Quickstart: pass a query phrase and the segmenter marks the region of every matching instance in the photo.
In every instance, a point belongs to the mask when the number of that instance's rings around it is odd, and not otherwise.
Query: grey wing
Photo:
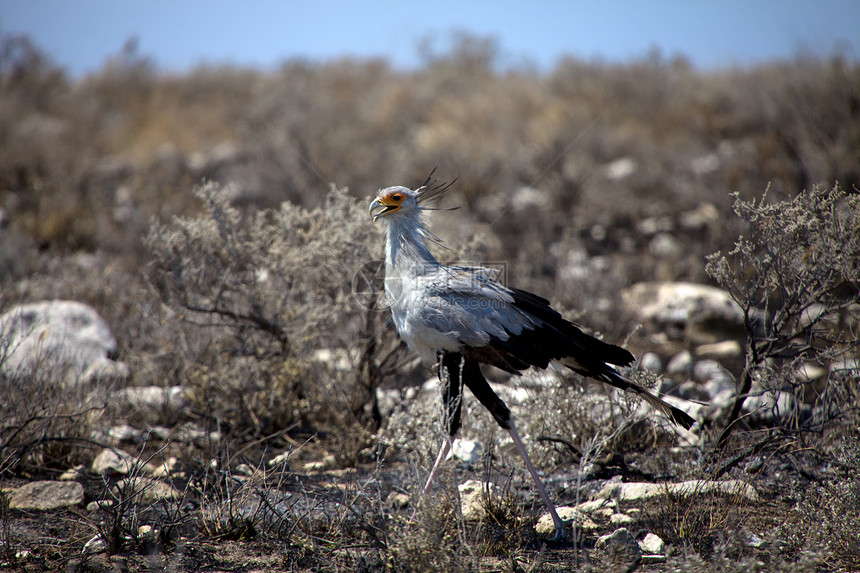
[[[426,278],[424,304],[421,312],[423,320],[427,326],[440,332],[452,335],[468,346],[482,347],[494,340],[508,340],[510,335],[516,335],[527,329],[535,327],[535,319],[515,306],[515,301],[510,291],[492,278],[494,271],[480,267],[446,267]]]

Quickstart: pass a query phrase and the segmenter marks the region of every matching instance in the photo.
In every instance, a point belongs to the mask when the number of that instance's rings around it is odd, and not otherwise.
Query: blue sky
[[[484,0],[372,1],[320,0],[289,1],[259,0],[232,1],[220,0],[0,0],[0,33],[9,34],[26,33],[59,64],[76,76],[95,71],[131,37],[137,37],[139,54],[152,58],[162,71],[184,71],[200,63],[248,65],[266,68],[293,57],[322,60],[348,55],[361,57],[382,56],[401,68],[420,64],[418,45],[423,38],[435,38],[437,50],[443,49],[455,30],[497,38],[502,64],[517,65],[527,61],[549,70],[562,55],[615,62],[643,56],[650,49],[657,46],[665,56],[684,55],[700,68],[743,66],[777,58],[790,58],[799,54],[827,56],[838,51],[856,61],[860,58],[860,0],[678,0],[534,1]]]

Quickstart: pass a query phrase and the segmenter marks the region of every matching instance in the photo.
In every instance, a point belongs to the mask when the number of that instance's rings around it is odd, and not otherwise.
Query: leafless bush
[[[227,190],[210,182],[196,191],[207,206],[207,214],[198,218],[177,218],[169,225],[154,224],[146,240],[156,259],[150,271],[151,281],[178,319],[189,325],[185,383],[192,391],[192,397],[201,409],[235,428],[250,428],[259,433],[272,433],[295,424],[333,433],[356,424],[368,427],[380,423],[375,394],[382,375],[393,367],[384,360],[396,345],[378,310],[353,294],[353,279],[367,261],[378,260],[381,242],[370,225],[364,208],[343,193],[332,188],[321,206],[311,211],[286,202],[276,211],[262,210],[245,218],[227,200]]]
[[[800,193],[794,199],[772,203],[736,200],[735,211],[748,227],[748,233],[738,239],[733,250],[727,256],[717,253],[709,258],[707,270],[731,295],[743,311],[748,338],[745,368],[740,377],[737,395],[718,443],[718,448],[723,447],[740,420],[741,408],[755,386],[758,393],[768,393],[773,404],[779,404],[780,394],[796,397],[797,407],[804,402],[805,394],[810,396],[814,407],[808,416],[797,411],[777,412],[788,419],[782,430],[804,429],[820,431],[827,425],[847,416],[856,419],[856,382],[856,364],[844,372],[832,367],[837,359],[856,359],[860,318],[860,201],[857,194],[847,195],[837,186],[829,190],[818,188]],[[805,361],[823,365],[831,371],[822,383],[815,384],[797,368]]]
[[[61,382],[65,371],[48,355],[31,370],[12,373],[0,373],[0,458],[0,476],[7,477],[20,471],[70,467],[78,463],[92,443],[92,430],[99,422],[107,397],[106,388],[77,385],[65,385]],[[0,366],[8,348],[2,347],[0,351]]]

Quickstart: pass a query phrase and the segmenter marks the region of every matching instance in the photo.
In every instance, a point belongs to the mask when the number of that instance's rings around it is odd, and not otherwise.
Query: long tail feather
[[[653,407],[661,412],[673,422],[687,429],[693,426],[696,421],[692,417],[682,410],[669,404],[665,401],[647,389],[629,381],[623,377],[613,369],[608,367],[598,374],[588,373],[584,374],[622,390],[634,393],[640,397]],[[583,373],[579,370],[569,365],[573,370]]]

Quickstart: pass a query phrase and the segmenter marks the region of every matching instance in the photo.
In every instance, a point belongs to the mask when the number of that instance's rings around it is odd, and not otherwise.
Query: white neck
[[[437,260],[430,252],[425,243],[426,239],[422,233],[423,227],[420,222],[413,219],[393,217],[387,221],[386,260],[387,270],[391,271],[396,269],[399,274],[407,274],[417,275],[424,274],[438,268],[439,264]]]

